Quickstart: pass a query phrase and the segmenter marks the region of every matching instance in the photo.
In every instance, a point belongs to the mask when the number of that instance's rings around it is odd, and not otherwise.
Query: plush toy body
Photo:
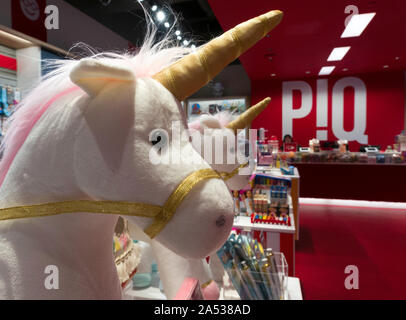
[[[154,47],[148,41],[136,56],[107,55],[66,62],[26,97],[13,117],[4,141],[0,175],[0,299],[121,299],[121,291],[112,253],[112,238],[118,215],[122,215],[172,252],[188,259],[201,259],[215,251],[227,238],[233,222],[232,200],[224,181],[197,152],[187,138],[187,129],[179,102],[205,84],[228,64],[260,39],[281,20],[281,12],[271,12],[239,26],[196,51],[181,58],[187,52],[180,48],[165,49],[159,45]],[[165,151],[180,157],[183,161],[156,162],[163,154],[154,149],[151,134],[163,136],[170,132],[174,123],[179,124],[179,141],[173,142],[169,133]]]

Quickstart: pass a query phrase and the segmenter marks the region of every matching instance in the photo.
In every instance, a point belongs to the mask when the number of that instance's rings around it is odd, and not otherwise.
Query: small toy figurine
[[[247,216],[250,216],[254,211],[253,197],[252,192],[251,190],[247,190],[246,193],[246,200]]]

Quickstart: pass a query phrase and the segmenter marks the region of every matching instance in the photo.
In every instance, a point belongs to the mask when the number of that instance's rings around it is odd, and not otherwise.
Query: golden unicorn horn
[[[254,45],[273,29],[282,19],[283,13],[278,10],[274,10],[240,24],[201,47],[195,52],[185,56],[167,68],[152,77],[159,82],[165,87],[180,101],[194,93],[215,77],[225,67]]]
[[[251,107],[248,109],[236,119],[229,123],[226,127],[235,131],[233,132],[235,132],[239,129],[243,129],[247,127],[268,105],[271,100],[271,98],[267,97],[255,105]]]

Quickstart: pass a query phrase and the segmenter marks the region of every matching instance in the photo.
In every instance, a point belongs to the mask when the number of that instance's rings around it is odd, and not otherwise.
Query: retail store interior
[[[8,0],[0,2],[0,235],[0,291],[0,299],[76,299],[177,300],[406,300],[406,29],[405,0],[314,0],[306,2],[291,0],[93,0]],[[155,170],[157,163],[141,165],[152,155],[140,147],[145,145],[161,157],[176,134],[164,135],[165,128],[173,130],[181,126],[181,157],[203,160],[204,165],[194,164]],[[59,265],[59,291],[46,288],[23,271],[30,269],[43,271],[49,265]],[[64,246],[50,229],[64,226],[70,243],[87,242],[76,254],[63,256]],[[112,216],[114,233],[91,240],[99,225],[90,218],[100,213],[110,213],[103,226],[107,231]],[[114,261],[104,265],[94,242],[101,240],[113,247]],[[71,222],[56,219],[85,212],[86,222],[79,223],[76,231],[68,231]],[[147,48],[142,43],[153,27],[155,44],[165,40],[165,47]],[[144,130],[148,136],[131,150],[128,141]],[[22,259],[25,245],[31,253],[43,249],[43,254]],[[126,114],[129,96],[136,109]],[[77,275],[63,279],[63,268]],[[170,148],[173,161],[177,146],[174,141]],[[129,165],[130,152],[138,164]],[[168,50],[166,46],[178,46],[178,52]],[[206,145],[214,148],[206,158]],[[96,56],[103,52],[112,52],[116,55]],[[36,247],[42,237],[47,245]],[[90,229],[79,233],[87,223]],[[233,141],[231,148],[222,144]],[[221,148],[215,148],[220,137]]]

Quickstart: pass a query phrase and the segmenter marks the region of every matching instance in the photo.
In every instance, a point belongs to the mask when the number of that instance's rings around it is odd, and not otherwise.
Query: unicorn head
[[[24,130],[16,130],[20,119],[27,120],[27,110],[32,110],[33,103],[26,102],[15,115],[6,144],[0,175],[3,193],[0,205],[18,205],[77,199],[106,200],[144,204],[148,206],[165,206],[169,199],[181,198],[171,216],[165,218],[156,234],[156,240],[179,255],[192,258],[201,258],[216,250],[226,239],[231,229],[233,218],[231,197],[225,183],[217,177],[195,183],[193,173],[212,169],[195,150],[188,138],[187,129],[179,101],[190,95],[208,82],[228,64],[266,35],[281,19],[281,11],[272,11],[240,25],[172,64],[169,58],[163,58],[169,51],[162,50],[154,54],[155,59],[166,60],[158,66],[152,66],[153,58],[145,59],[145,52],[140,52],[137,56],[95,57],[69,63],[56,78],[50,78],[33,91],[32,96],[49,96],[53,84],[59,89],[35,111],[34,116],[23,124]],[[182,155],[182,163],[152,163],[150,157],[153,144],[151,132],[162,131],[161,139],[166,136],[166,152]],[[152,218],[142,216],[140,211],[140,216],[127,218],[143,228],[149,228]],[[181,123],[179,130],[180,139],[174,143],[170,132],[174,123]],[[185,193],[180,185],[186,181],[194,187]],[[25,171],[30,165],[37,170]],[[152,67],[147,72],[148,62]],[[192,181],[186,180],[192,175]]]

